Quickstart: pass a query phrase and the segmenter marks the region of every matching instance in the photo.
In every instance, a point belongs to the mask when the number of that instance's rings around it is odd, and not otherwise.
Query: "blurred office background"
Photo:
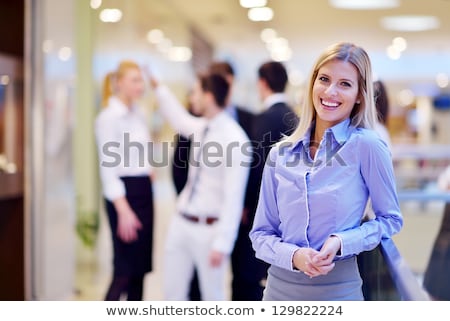
[[[111,274],[111,246],[108,226],[103,212],[93,129],[93,121],[100,108],[101,83],[105,74],[115,68],[120,59],[132,59],[148,67],[184,101],[197,72],[204,70],[212,60],[223,59],[231,62],[237,72],[233,99],[255,113],[261,109],[256,87],[258,65],[270,59],[282,61],[289,70],[289,87],[287,92],[293,106],[299,108],[307,75],[318,54],[329,44],[342,40],[354,42],[366,48],[371,57],[376,78],[383,81],[387,88],[390,104],[388,127],[393,144],[393,156],[405,226],[393,241],[420,285],[441,222],[444,206],[450,195],[437,189],[436,178],[450,162],[450,20],[450,0],[430,0],[356,1],[356,7],[344,7],[346,1],[320,0],[308,1],[286,0],[251,1],[226,0],[2,0],[0,6],[0,300],[102,300]],[[156,200],[154,270],[146,279],[145,299],[161,300],[161,254],[167,223],[174,210],[175,193],[171,180],[170,166],[156,169],[155,196]],[[143,100],[156,143],[172,141],[174,132],[161,118],[150,90]],[[156,148],[156,158],[170,157],[170,151]],[[382,8],[366,8],[363,4],[387,5]],[[245,8],[254,4],[258,9]]]

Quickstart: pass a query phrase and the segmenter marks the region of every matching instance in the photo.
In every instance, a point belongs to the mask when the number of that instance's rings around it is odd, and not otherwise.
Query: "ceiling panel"
[[[287,64],[306,73],[313,60],[324,47],[336,41],[352,41],[366,48],[373,57],[377,71],[386,78],[407,79],[433,77],[438,70],[450,74],[450,0],[402,0],[399,8],[387,10],[362,11],[335,9],[328,4],[328,0],[269,0],[268,5],[274,9],[274,19],[270,22],[250,22],[247,17],[247,11],[239,5],[239,0],[135,0],[129,1],[103,0],[103,7],[111,6],[122,7],[125,19],[115,26],[108,25],[99,26],[99,48],[113,48],[124,42],[130,50],[134,46],[140,50],[145,49],[152,50],[145,42],[146,32],[153,28],[160,28],[176,41],[187,45],[189,26],[195,26],[214,45],[219,56],[237,60],[254,69],[255,64],[271,57],[259,37],[261,30],[268,27],[275,29],[279,35],[287,39],[293,51],[293,57]],[[384,15],[410,14],[433,15],[440,19],[441,25],[439,29],[425,32],[397,32],[384,30],[380,25],[380,20]],[[392,39],[402,35],[408,42],[408,47],[399,60],[393,61],[388,59],[385,52]],[[417,75],[413,73],[414,69],[412,65],[418,69]]]

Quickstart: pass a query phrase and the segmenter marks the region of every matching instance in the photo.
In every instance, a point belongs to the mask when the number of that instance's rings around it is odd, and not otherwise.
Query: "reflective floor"
[[[432,246],[438,230],[444,206],[443,202],[432,202],[424,203],[410,201],[400,203],[405,220],[404,228],[401,233],[395,236],[394,240],[400,252],[420,282],[431,252]],[[73,300],[102,300],[107,288],[111,274],[111,252],[110,233],[106,217],[103,212],[101,216],[99,238],[95,252],[85,250],[79,243],[77,255],[77,264],[74,296]],[[154,270],[145,277],[144,300],[162,300],[161,284],[162,268],[161,259],[166,229],[171,216],[174,212],[175,194],[170,177],[170,170],[162,168],[157,170],[157,177],[154,185],[155,201]]]

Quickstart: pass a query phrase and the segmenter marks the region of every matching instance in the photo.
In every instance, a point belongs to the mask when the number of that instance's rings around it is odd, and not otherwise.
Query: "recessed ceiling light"
[[[263,41],[267,43],[271,41],[277,37],[277,33],[274,29],[270,28],[266,28],[261,31],[260,36]]]
[[[366,10],[385,9],[394,8],[399,6],[399,0],[329,0],[330,5],[340,9],[359,10]]]
[[[94,9],[98,9],[102,4],[102,0],[91,0],[90,3],[91,8]]]
[[[293,54],[292,50],[288,47],[284,47],[270,52],[270,55],[273,60],[281,62],[287,61],[291,59]]]
[[[118,9],[114,8],[110,8],[112,9],[104,9],[100,12],[99,16],[101,21],[107,23],[115,23],[121,20],[122,16],[122,11]]]
[[[267,4],[267,0],[240,0],[240,5],[244,8],[262,7],[266,6]]]
[[[248,14],[248,18],[252,21],[268,21],[272,20],[274,14],[272,9],[268,7],[261,7],[259,8],[253,8],[249,9]]]
[[[171,40],[168,38],[163,38],[157,45],[156,43],[157,50],[158,50],[163,53],[167,53],[173,45]]]
[[[157,44],[163,41],[164,39],[164,34],[161,30],[157,29],[153,29],[148,32],[146,37],[149,42],[153,44]]]
[[[396,37],[392,40],[392,44],[399,52],[403,52],[407,47],[407,42],[405,38],[401,37]]]
[[[382,27],[389,30],[402,31],[408,31],[412,32],[429,30],[439,28],[440,24],[438,17],[432,16],[406,15],[404,16],[391,16],[385,17],[381,19],[381,23]]]
[[[277,37],[275,38],[274,38],[270,41],[266,43],[267,48],[269,48],[269,50],[274,49],[281,47],[289,47],[289,43],[287,39],[282,37]]]
[[[182,46],[177,46],[179,47],[171,47],[168,52],[168,57],[170,61],[184,62],[189,61],[192,57],[192,52],[190,48]]]
[[[397,60],[401,57],[401,53],[397,48],[392,45],[391,45],[387,47],[386,52],[389,58],[393,60]]]

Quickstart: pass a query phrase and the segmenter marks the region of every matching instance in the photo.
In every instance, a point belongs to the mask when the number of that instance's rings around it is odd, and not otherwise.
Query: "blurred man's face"
[[[192,93],[190,97],[192,106],[192,112],[196,115],[203,116],[205,113],[206,107],[205,98],[205,94],[202,89],[201,86],[200,81],[196,81],[195,85],[194,85]]]

